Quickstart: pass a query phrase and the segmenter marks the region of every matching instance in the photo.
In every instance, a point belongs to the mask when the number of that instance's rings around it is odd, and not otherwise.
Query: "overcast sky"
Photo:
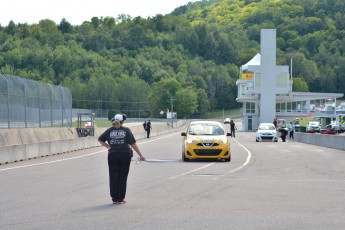
[[[43,19],[50,19],[54,21],[58,24],[64,18],[73,25],[80,25],[85,21],[90,21],[92,17],[103,17],[110,16],[115,17],[120,14],[126,14],[132,17],[140,16],[146,18],[160,14],[167,14],[171,12],[176,8],[180,6],[185,5],[189,2],[194,2],[198,0],[6,0],[1,1],[0,22],[1,26],[7,26],[10,20],[13,20],[16,24],[21,23],[36,24]]]

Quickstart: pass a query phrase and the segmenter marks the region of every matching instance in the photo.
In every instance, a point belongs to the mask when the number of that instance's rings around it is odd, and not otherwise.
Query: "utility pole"
[[[172,127],[173,129],[173,100],[171,97],[171,116],[172,122],[171,120]]]

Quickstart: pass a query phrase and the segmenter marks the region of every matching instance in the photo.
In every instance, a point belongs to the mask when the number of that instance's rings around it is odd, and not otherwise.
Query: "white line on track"
[[[169,178],[167,179],[175,179],[177,178],[188,174],[202,169],[210,166],[216,163],[211,163],[206,165],[193,170],[180,174]]]
[[[246,150],[248,155],[247,154],[247,158],[246,160],[241,166],[230,171],[222,175],[218,176],[215,178],[216,180],[221,177],[225,175],[233,173],[241,169],[247,165],[248,165],[248,164],[250,161],[252,155],[250,151],[236,140],[237,139],[233,139],[234,141],[244,149]]]
[[[56,163],[64,161],[79,159],[85,157],[91,156],[99,153],[107,151],[108,150],[101,150],[103,151],[99,151],[87,154],[80,156],[51,161],[39,163],[13,167],[2,169],[0,169],[0,171],[4,171],[17,169],[30,167],[48,164]],[[234,141],[247,151],[248,155],[246,161],[241,166],[215,178],[216,179],[226,174],[230,174],[237,171],[246,166],[249,162],[251,158],[251,152],[247,149],[235,139],[233,139]],[[202,169],[210,166],[214,164],[215,163],[211,163],[209,164],[201,167],[176,176],[171,177],[168,179],[174,179]],[[170,137],[174,135],[176,135],[176,133],[174,134],[169,135],[159,138],[157,138],[140,143],[141,144],[145,144],[156,141],[162,139]]]
[[[33,164],[26,165],[13,167],[10,168],[0,169],[0,171],[3,171],[16,169],[30,167],[41,165],[49,164],[54,163],[65,161],[77,159],[89,156],[106,151],[107,150],[101,150],[103,151],[99,151],[84,155],[75,157],[68,158],[57,160],[45,162]]]
[[[95,152],[94,152],[87,154],[79,156],[68,158],[57,160],[44,162],[40,163],[25,165],[21,166],[17,166],[3,169],[0,169],[0,171],[5,171],[10,170],[23,168],[37,166],[42,165],[55,163],[65,161],[71,160],[78,159],[85,157],[91,156],[102,152],[106,152],[108,150],[103,150]],[[140,143],[141,144],[145,144],[158,140],[173,136],[174,135],[176,135],[176,133],[174,134],[165,136],[160,138],[156,138],[148,141],[148,140],[144,142]],[[137,144],[139,145],[139,143]]]

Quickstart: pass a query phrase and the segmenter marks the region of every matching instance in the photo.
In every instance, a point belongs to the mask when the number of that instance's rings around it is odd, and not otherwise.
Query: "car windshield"
[[[276,129],[274,125],[272,124],[273,125],[269,124],[260,124],[259,128],[257,129],[262,130],[275,130]]]
[[[224,131],[219,125],[209,124],[194,124],[196,125],[191,125],[189,129],[189,134],[192,135],[224,135]]]

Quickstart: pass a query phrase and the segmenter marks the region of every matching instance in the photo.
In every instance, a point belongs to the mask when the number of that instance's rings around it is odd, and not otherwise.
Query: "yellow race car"
[[[186,132],[182,132],[180,136],[183,136],[182,153],[182,157],[183,161],[189,161],[189,159],[223,159],[228,162],[231,160],[230,143],[228,136],[231,136],[231,133],[225,131],[223,126],[220,122],[214,121],[194,121],[190,123],[190,124]]]

